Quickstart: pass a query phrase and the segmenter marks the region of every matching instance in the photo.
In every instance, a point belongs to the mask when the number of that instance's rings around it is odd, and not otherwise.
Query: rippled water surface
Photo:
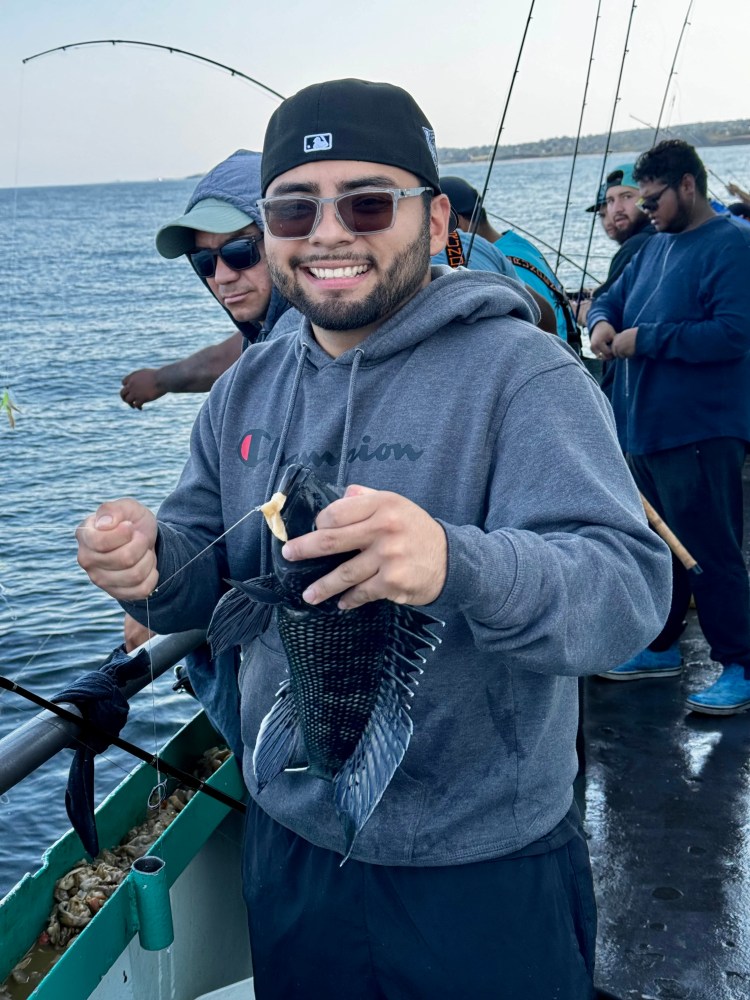
[[[113,601],[90,584],[76,562],[75,525],[105,499],[130,494],[155,508],[177,478],[187,451],[190,429],[203,396],[168,396],[137,413],[124,405],[117,394],[122,376],[137,367],[161,365],[219,339],[232,330],[227,319],[183,261],[163,261],[154,250],[153,238],[158,226],[181,213],[195,181],[0,190],[0,275],[0,392],[8,383],[20,410],[14,432],[0,413],[0,672],[49,698],[81,671],[95,667],[121,639],[121,611]],[[68,828],[63,795],[71,756],[66,751],[0,798],[0,897],[28,870],[34,870],[45,847]],[[557,249],[570,169],[570,158],[499,163],[495,166],[487,204],[498,230],[517,223]],[[168,675],[134,700],[124,736],[152,750],[196,710],[192,700],[172,693]],[[586,156],[577,165],[563,253],[580,263],[589,239],[591,216],[584,212],[600,179],[600,161]],[[715,174],[750,188],[749,146],[704,151]],[[117,750],[97,760],[97,802],[136,764]],[[0,738],[37,712],[14,695],[0,692]],[[595,225],[589,270],[602,279],[614,248]],[[487,164],[468,164],[449,168],[482,188]],[[563,259],[558,272],[568,288],[578,288],[580,271]],[[721,195],[721,184],[712,176],[711,185]],[[553,265],[557,254],[544,250]]]

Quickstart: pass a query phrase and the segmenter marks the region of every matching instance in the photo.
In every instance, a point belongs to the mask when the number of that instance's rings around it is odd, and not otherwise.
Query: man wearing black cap
[[[245,779],[249,789],[244,880],[258,998],[506,997],[527,1000],[586,1000],[591,997],[596,919],[587,849],[573,801],[578,674],[596,672],[656,633],[669,600],[669,553],[649,527],[615,438],[606,402],[567,346],[533,327],[536,312],[521,284],[487,272],[430,266],[430,254],[445,245],[450,205],[440,189],[432,128],[410,95],[389,84],[343,80],[310,86],[283,103],[270,120],[264,146],[261,206],[268,264],[275,282],[306,317],[297,334],[252,346],[213,391],[196,424],[187,471],[156,517],[131,499],[105,504],[79,528],[80,562],[129,611],[171,630],[207,624],[226,578],[242,581],[267,573],[272,539],[246,514],[277,490],[285,467],[304,464],[345,493],[317,514],[315,529],[274,549],[276,570],[326,553],[348,557],[302,592],[302,615],[331,600],[319,613],[351,612],[376,601],[421,607],[444,623],[409,706],[410,734],[403,757],[343,861],[349,839],[335,807],[346,762],[330,782],[310,774],[307,739],[295,722],[266,724],[257,744],[280,758],[277,772],[260,788],[252,751],[289,672],[285,647],[274,622],[244,646],[240,680]],[[392,750],[394,718],[373,733],[365,726],[348,794],[366,796]],[[326,658],[334,688],[352,680],[351,653]],[[384,666],[377,674],[381,691],[399,695],[397,675]],[[580,425],[587,426],[589,448],[570,448]],[[386,646],[397,659],[408,631]]]

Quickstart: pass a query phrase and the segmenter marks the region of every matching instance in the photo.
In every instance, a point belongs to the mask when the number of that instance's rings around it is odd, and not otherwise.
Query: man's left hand
[[[350,484],[344,497],[322,510],[316,520],[316,530],[287,542],[282,551],[285,559],[298,560],[355,551],[356,555],[311,585],[302,597],[314,606],[337,594],[343,594],[338,605],[343,610],[349,610],[375,600],[387,599],[400,604],[426,605],[435,600],[443,590],[447,569],[447,540],[442,527],[425,510],[399,494]]]
[[[633,356],[636,351],[636,341],[638,328],[628,328],[618,333],[612,342],[611,349],[615,357],[620,358],[628,358]]]

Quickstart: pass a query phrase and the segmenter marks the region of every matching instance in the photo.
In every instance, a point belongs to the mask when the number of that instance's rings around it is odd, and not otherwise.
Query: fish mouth
[[[321,481],[309,467],[292,464],[283,473],[277,492],[286,498],[280,515],[290,539],[315,530],[315,519],[322,509],[342,496],[344,491]]]
[[[290,493],[298,482],[302,480],[304,472],[309,474],[310,470],[298,464],[292,464],[286,468],[278,487],[278,492],[288,497]]]

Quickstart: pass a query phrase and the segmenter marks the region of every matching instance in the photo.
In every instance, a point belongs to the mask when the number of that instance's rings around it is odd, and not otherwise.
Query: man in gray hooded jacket
[[[608,403],[568,348],[534,328],[537,311],[521,285],[500,275],[429,266],[430,253],[445,244],[450,204],[440,192],[433,131],[412,97],[393,85],[345,79],[308,87],[282,104],[269,121],[263,153],[265,247],[274,283],[305,317],[295,335],[253,346],[215,386],[196,421],[186,470],[156,516],[132,499],[105,503],[78,528],[80,563],[127,611],[167,632],[207,624],[227,578],[245,581],[266,571],[271,535],[247,513],[271,496],[288,464],[305,464],[347,492],[318,515],[314,532],[288,540],[282,552],[289,562],[334,553],[357,553],[302,594],[311,606],[333,596],[343,610],[381,599],[422,607],[444,622],[441,645],[429,658],[411,707],[413,733],[406,755],[341,868],[344,839],[328,783],[299,771],[281,773],[259,791],[251,756],[259,728],[288,672],[285,654],[275,625],[244,647],[240,678],[245,779],[250,792],[243,872],[257,997],[504,997],[510,1000],[584,1000],[592,996],[596,919],[588,854],[573,801],[578,678],[620,662],[658,633],[670,602],[670,554],[649,527],[617,442]]]

